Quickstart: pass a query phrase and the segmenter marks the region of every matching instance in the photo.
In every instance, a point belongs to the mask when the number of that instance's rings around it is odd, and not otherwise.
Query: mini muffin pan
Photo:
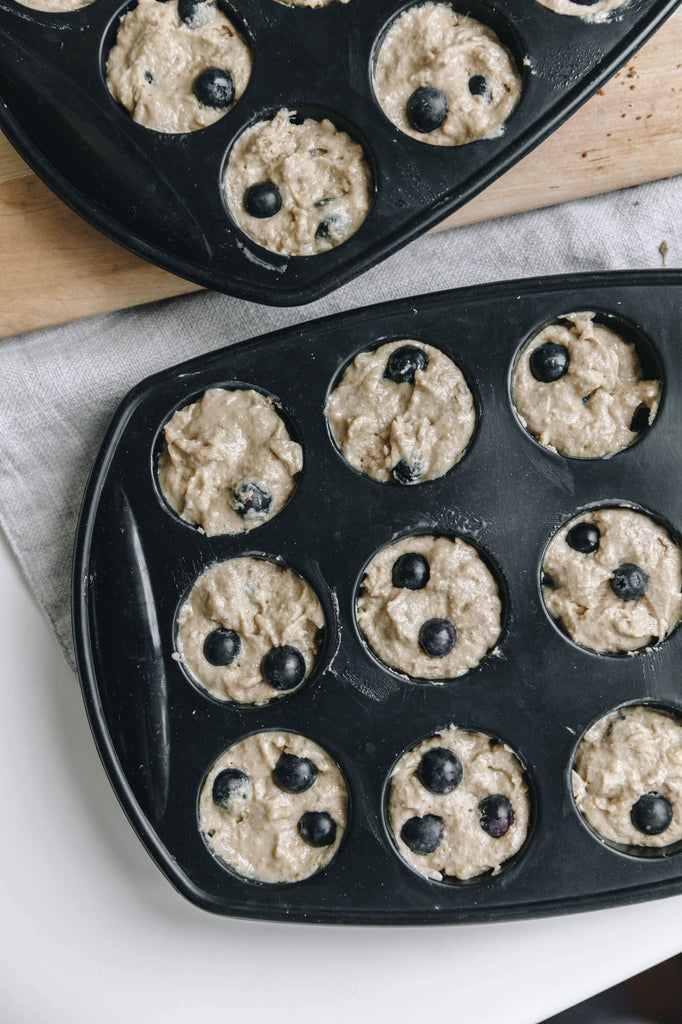
[[[0,125],[27,162],[66,203],[114,240],[167,270],[205,286],[264,303],[286,305],[312,301],[363,272],[464,204],[550,133],[612,75],[677,6],[678,0],[633,0],[601,24],[557,14],[533,0],[508,0],[503,4],[453,1],[456,8],[491,26],[516,58],[523,82],[521,98],[501,137],[452,148],[432,146],[407,137],[388,121],[373,95],[372,74],[377,48],[390,22],[409,4],[395,0],[352,0],[316,9],[291,6],[271,0],[230,0],[228,9],[250,44],[253,62],[251,78],[242,98],[216,123],[198,132],[166,136],[138,125],[111,97],[105,81],[106,60],[122,13],[132,5],[115,0],[100,0],[67,15],[36,12],[12,0],[0,0]],[[244,235],[229,214],[220,188],[231,145],[246,127],[273,116],[282,106],[303,116],[327,117],[363,145],[374,180],[374,200],[367,219],[350,239],[328,252],[308,257],[284,257],[267,251]]]
[[[682,857],[645,858],[617,851],[597,839],[580,818],[571,796],[570,767],[580,736],[596,719],[622,703],[648,701],[682,712],[682,628],[648,651],[618,658],[595,655],[571,644],[546,615],[540,592],[541,561],[548,539],[577,511],[598,504],[639,505],[679,531],[682,524],[681,456],[682,378],[679,332],[682,274],[676,270],[527,280],[411,298],[318,320],[206,355],[151,377],[131,391],[114,418],[87,487],[76,543],[73,603],[77,659],[88,714],[106,770],[129,819],[155,861],[175,887],[195,904],[220,913],[269,919],[384,924],[497,920],[616,905],[682,891]],[[284,886],[254,883],[235,876],[210,854],[198,830],[197,801],[207,771],[221,753],[240,738],[264,728],[300,732],[329,751],[349,783],[350,817],[344,840],[332,863],[308,880]],[[534,827],[524,851],[501,872],[463,885],[423,879],[399,858],[389,833],[385,804],[389,773],[403,751],[450,724],[495,735],[517,752],[528,772]],[[175,615],[190,585],[214,561],[251,553],[278,558],[311,582],[322,601],[328,628],[318,667],[299,690],[261,707],[217,702],[192,685],[173,655]],[[417,683],[385,668],[368,652],[355,623],[355,601],[363,568],[378,549],[397,535],[419,531],[458,535],[480,547],[500,569],[506,626],[496,651],[468,674],[441,684]],[[663,399],[655,423],[634,445],[608,460],[565,459],[539,446],[517,422],[510,399],[509,377],[518,347],[554,317],[584,309],[599,311],[618,332],[622,322],[655,352],[663,377]],[[464,459],[442,478],[409,487],[375,482],[348,467],[330,439],[323,409],[330,388],[354,354],[393,338],[415,339],[439,347],[463,369],[474,390],[480,420]],[[154,480],[163,425],[175,409],[215,386],[255,386],[278,400],[304,449],[304,467],[294,496],[278,516],[245,535],[208,537],[169,512]]]

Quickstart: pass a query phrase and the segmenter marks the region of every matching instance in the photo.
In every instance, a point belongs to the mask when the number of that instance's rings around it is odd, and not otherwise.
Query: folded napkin
[[[70,566],[77,514],[88,473],[110,419],[125,393],[146,375],[196,355],[279,328],[349,308],[398,297],[504,279],[561,273],[659,267],[682,267],[682,177],[616,193],[424,237],[367,274],[315,304],[287,309],[265,307],[208,292],[136,308],[0,341],[0,375],[4,383],[0,396],[0,521],[34,594],[49,618],[69,662],[73,665],[70,613]]]

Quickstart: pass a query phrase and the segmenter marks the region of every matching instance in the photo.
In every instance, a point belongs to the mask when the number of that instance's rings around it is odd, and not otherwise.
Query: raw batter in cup
[[[68,13],[89,5],[94,0],[17,0],[21,5],[41,12],[55,14]]]
[[[559,14],[578,17],[587,22],[598,23],[606,21],[612,13],[627,4],[629,0],[586,0],[536,0],[542,5]]]

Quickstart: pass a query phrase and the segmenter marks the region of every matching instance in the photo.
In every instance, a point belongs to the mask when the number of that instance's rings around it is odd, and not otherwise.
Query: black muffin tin
[[[575,810],[568,772],[580,734],[597,718],[624,702],[647,700],[682,709],[682,628],[651,650],[626,657],[601,656],[579,649],[549,620],[540,597],[540,561],[553,532],[578,511],[594,504],[632,503],[658,515],[676,531],[682,524],[682,361],[680,357],[681,272],[664,271],[525,280],[405,299],[308,323],[194,359],[143,381],[125,398],[108,432],[87,487],[76,543],[73,601],[77,658],[87,709],[103,762],[126,813],[153,858],[175,887],[193,902],[212,911],[271,919],[388,924],[496,920],[615,905],[682,891],[682,856],[639,857],[615,851],[594,837]],[[290,886],[270,886],[242,880],[220,865],[204,844],[197,825],[197,796],[209,766],[234,741],[261,728],[299,731],[330,751],[349,782],[351,805],[348,832],[334,861],[316,876]],[[498,736],[521,755],[532,781],[535,827],[525,852],[500,874],[465,885],[428,881],[411,870],[396,853],[384,817],[385,783],[396,758],[408,747],[450,723]],[[214,561],[249,553],[278,557],[311,582],[322,600],[329,628],[320,667],[298,691],[259,708],[217,702],[192,685],[173,655],[175,614],[189,586]],[[466,676],[439,685],[402,679],[369,655],[355,625],[354,603],[363,568],[376,550],[399,534],[424,530],[462,536],[488,554],[502,574],[506,627],[497,651]],[[635,445],[610,459],[589,461],[565,459],[539,446],[517,422],[509,397],[510,368],[519,345],[556,316],[586,309],[608,314],[615,330],[623,317],[636,337],[650,339],[663,372],[663,401],[654,424]],[[459,464],[439,480],[408,487],[378,483],[349,468],[332,443],[323,411],[328,390],[354,354],[393,338],[417,339],[443,349],[465,371],[476,396],[479,420],[473,443]],[[271,521],[244,535],[208,537],[173,514],[160,498],[155,473],[161,430],[172,412],[214,386],[253,386],[277,398],[304,450],[304,470],[287,507]]]
[[[551,132],[612,75],[677,6],[678,0],[633,0],[604,23],[592,24],[550,11],[535,0],[505,0],[505,4],[455,1],[454,7],[492,26],[515,56],[524,81],[521,99],[500,138],[452,148],[427,145],[405,136],[385,118],[374,96],[371,81],[375,46],[393,17],[410,4],[387,0],[352,0],[315,10],[284,5],[273,0],[230,0],[229,8],[250,42],[253,60],[252,77],[241,100],[217,123],[194,134],[164,135],[141,127],[109,94],[103,73],[121,13],[133,5],[101,0],[70,14],[52,15],[32,11],[13,0],[0,0],[0,125],[27,162],[66,203],[118,243],[170,271],[205,286],[264,303],[286,305],[314,300],[364,271],[464,204]],[[336,249],[311,257],[285,258],[262,248],[239,231],[223,201],[220,184],[228,150],[243,129],[274,114],[281,106],[314,117],[326,116],[363,143],[374,178],[375,194],[371,212],[356,234]]]

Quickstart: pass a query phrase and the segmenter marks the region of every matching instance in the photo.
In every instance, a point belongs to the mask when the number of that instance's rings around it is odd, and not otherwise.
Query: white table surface
[[[193,907],[172,890],[137,840],[108,785],[87,726],[79,690],[2,537],[0,541],[0,788],[2,835],[0,846],[0,1019],[7,1024],[173,1024],[177,1022],[278,1022],[414,1021],[441,1018],[469,1024],[531,1024],[682,950],[682,896],[628,908],[516,924],[410,929],[373,929],[261,924],[215,917]]]

